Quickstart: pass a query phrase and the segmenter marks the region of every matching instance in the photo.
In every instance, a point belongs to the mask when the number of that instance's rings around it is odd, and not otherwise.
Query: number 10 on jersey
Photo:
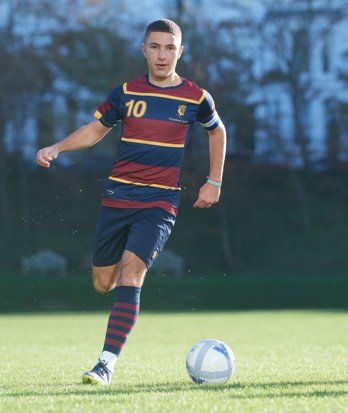
[[[127,117],[129,117],[133,116],[134,117],[139,118],[143,117],[146,111],[147,107],[147,106],[146,102],[142,100],[136,101],[133,99],[126,103],[127,111]]]

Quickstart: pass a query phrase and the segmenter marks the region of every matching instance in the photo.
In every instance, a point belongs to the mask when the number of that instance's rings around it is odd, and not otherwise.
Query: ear
[[[141,48],[142,46],[143,53],[146,59],[147,56],[146,53],[146,47],[145,43],[142,43]]]
[[[178,60],[180,59],[182,54],[184,50],[184,46],[182,44],[179,49]]]

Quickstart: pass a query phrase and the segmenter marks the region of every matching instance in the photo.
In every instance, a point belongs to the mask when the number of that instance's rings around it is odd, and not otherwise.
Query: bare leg
[[[92,268],[93,284],[96,291],[102,293],[109,292],[117,286],[125,286],[142,287],[147,270],[147,266],[145,264],[137,255],[130,251],[126,250],[123,254],[121,261],[119,263],[109,266],[98,267],[94,265]]]
[[[116,264],[102,267],[92,266],[93,285],[96,291],[100,293],[106,293],[110,291],[116,287],[116,281],[119,275],[120,263]]]
[[[147,266],[137,255],[130,251],[126,250],[123,254],[120,265],[120,270],[118,276],[117,282],[117,286],[123,286],[142,287],[144,280],[147,270]]]

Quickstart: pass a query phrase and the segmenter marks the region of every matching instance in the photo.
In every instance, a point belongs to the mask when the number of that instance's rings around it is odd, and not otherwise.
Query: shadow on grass
[[[187,381],[173,382],[168,382],[156,384],[148,384],[120,385],[116,384],[109,387],[104,387],[75,383],[71,385],[67,385],[53,384],[49,385],[45,384],[35,385],[35,390],[28,388],[19,392],[4,392],[1,396],[14,397],[28,397],[69,396],[73,395],[78,396],[114,396],[153,393],[161,393],[200,392],[219,393],[224,396],[228,396],[237,399],[256,399],[279,398],[295,398],[299,397],[312,398],[337,397],[348,396],[348,388],[337,389],[319,388],[323,386],[339,386],[348,385],[348,380],[334,380],[332,381],[293,381],[261,383],[248,383],[232,382],[225,385],[207,386],[194,384]],[[46,389],[41,392],[42,388]]]

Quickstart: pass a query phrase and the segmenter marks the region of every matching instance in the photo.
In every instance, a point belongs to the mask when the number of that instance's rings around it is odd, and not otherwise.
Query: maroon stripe
[[[122,348],[124,344],[124,343],[118,340],[110,338],[106,338],[105,340],[105,344],[111,345],[116,347],[118,348]]]
[[[130,329],[132,329],[133,325],[134,324],[132,324],[125,322],[117,320],[114,320],[110,319],[109,322],[109,324],[113,325],[120,326]]]
[[[161,167],[149,165],[140,164],[135,162],[131,162],[119,160],[116,164],[112,172],[112,177],[117,178],[124,179],[128,181],[137,182],[144,184],[153,184],[172,187],[177,188],[180,170],[178,167]]]
[[[102,114],[106,113],[110,108],[111,107],[107,100],[106,100],[102,102],[99,106],[97,110]]]
[[[137,317],[135,316],[137,315],[128,313],[121,311],[112,311],[111,314],[111,316],[126,318],[133,320]]]
[[[118,308],[123,308],[130,309],[135,311],[139,311],[139,306],[138,304],[122,303],[115,303],[113,307],[113,309]]]
[[[137,139],[167,144],[184,144],[187,136],[189,124],[183,124],[170,121],[156,120],[144,118],[126,118],[123,127],[123,137],[133,139]],[[178,148],[173,149],[178,151]]]
[[[112,334],[127,338],[128,338],[129,334],[130,333],[124,333],[126,332],[117,329],[109,328],[107,330],[107,334]]]
[[[175,216],[176,216],[178,209],[173,205],[168,202],[164,201],[143,202],[123,200],[118,199],[102,198],[101,205],[104,206],[118,208],[160,208]]]

